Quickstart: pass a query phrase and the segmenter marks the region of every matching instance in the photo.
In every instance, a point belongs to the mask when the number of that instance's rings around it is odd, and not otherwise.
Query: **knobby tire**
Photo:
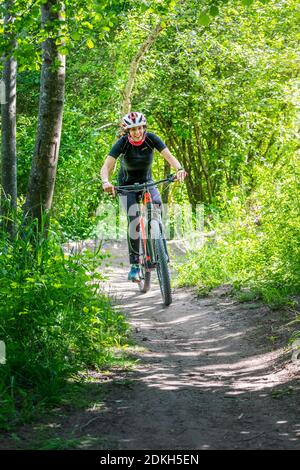
[[[140,237],[140,255],[143,260],[143,262],[140,266],[141,275],[141,279],[139,283],[139,288],[142,293],[146,293],[150,290],[151,284],[151,272],[150,270],[146,270],[145,265],[145,259],[144,250],[142,242],[142,240]]]
[[[170,274],[168,266],[168,258],[167,254],[165,250],[164,242],[161,235],[155,240],[155,250],[157,261],[157,273],[159,281],[162,296],[164,305],[167,306],[171,304],[172,302],[171,283]]]

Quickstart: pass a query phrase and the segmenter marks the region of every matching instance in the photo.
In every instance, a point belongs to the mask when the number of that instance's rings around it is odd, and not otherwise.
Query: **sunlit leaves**
[[[199,21],[200,25],[207,26],[209,25],[211,19],[209,15],[207,14],[201,14],[199,18]]]
[[[13,30],[18,38],[23,38],[19,45],[18,55],[22,62],[27,61],[27,69],[36,68],[36,63],[26,53],[26,49],[31,45],[39,55],[41,50],[40,46],[41,42],[50,36],[54,38],[64,35],[68,44],[68,49],[64,48],[63,51],[66,54],[80,39],[85,40],[88,49],[91,49],[93,42],[99,38],[104,38],[108,36],[111,30],[117,22],[118,14],[124,10],[124,5],[130,5],[130,1],[126,0],[122,5],[116,0],[103,0],[95,2],[91,2],[88,0],[77,0],[73,1],[69,0],[52,5],[52,12],[60,16],[56,19],[53,19],[50,23],[41,28],[40,5],[47,2],[39,0],[30,5],[23,0],[16,0],[14,4],[14,11],[15,19],[14,23],[5,27],[7,31]],[[9,48],[9,42],[5,38],[1,37],[0,42],[0,53]],[[3,10],[3,3],[0,6],[0,14]],[[23,49],[25,57],[21,58]]]
[[[67,47],[64,45],[59,47],[58,48],[58,52],[62,55],[67,55],[69,51]],[[60,63],[58,63],[58,66],[60,66]]]
[[[82,27],[85,27],[91,30],[94,28],[92,27],[94,27],[92,23],[88,21],[83,21],[81,24]]]
[[[293,70],[293,53],[286,54],[283,47],[288,41],[292,50],[294,38],[293,4],[290,0],[290,11],[277,6],[272,9],[265,8],[259,2],[259,10],[251,7],[245,8],[237,1],[233,8],[229,3],[227,8],[220,4],[218,17],[203,20],[203,12],[196,11],[196,2],[192,1],[185,2],[177,25],[169,29],[168,38],[160,38],[156,58],[153,50],[147,60],[149,69],[157,71],[153,79],[144,67],[139,80],[140,93],[136,93],[136,102],[155,115],[162,131],[175,142],[173,150],[181,155],[186,152],[183,141],[179,146],[178,142],[186,140],[193,150],[198,146],[193,135],[193,125],[198,124],[201,130],[202,158],[206,160],[215,190],[227,181],[238,181],[242,172],[246,179],[251,163],[263,153],[272,158],[272,138],[282,145],[276,129],[282,128],[282,106],[287,99],[285,81],[286,70]],[[292,123],[292,112],[286,110],[286,122]],[[201,166],[197,158],[193,164],[201,173]],[[274,39],[274,27],[278,33]],[[205,10],[208,17],[209,10]]]
[[[89,38],[86,42],[88,48],[90,49],[94,48],[94,42],[90,39]]]
[[[79,41],[82,37],[82,35],[77,31],[73,31],[75,32],[72,32],[70,36],[72,40],[77,41]]]
[[[253,4],[254,0],[241,0],[242,4],[248,6],[249,6]]]

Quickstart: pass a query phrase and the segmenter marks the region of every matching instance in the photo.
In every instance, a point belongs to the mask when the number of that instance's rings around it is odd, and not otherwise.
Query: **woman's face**
[[[130,136],[134,141],[138,141],[142,139],[143,133],[144,131],[143,126],[139,126],[129,129]]]

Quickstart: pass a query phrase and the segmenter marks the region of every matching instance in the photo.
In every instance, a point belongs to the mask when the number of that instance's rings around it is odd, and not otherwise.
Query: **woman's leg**
[[[162,208],[163,208],[161,196],[157,188],[158,187],[152,187],[148,189],[150,193],[152,198],[152,202],[157,210],[159,211],[161,216],[162,216]]]
[[[139,264],[139,205],[138,203],[141,193],[132,192],[125,195],[120,196],[124,209],[127,215],[128,224],[127,235],[128,248],[129,256],[129,260],[130,264]],[[149,191],[151,195],[153,204],[161,211],[162,206],[162,202],[160,194],[156,187],[150,187]]]
[[[161,208],[162,204],[162,200],[159,192],[156,186],[152,186],[154,187],[150,187],[149,190],[150,193],[152,198],[152,202],[156,205]]]
[[[124,195],[120,196],[121,198],[122,204],[127,215],[128,226],[127,231],[127,239],[129,256],[129,260],[130,264],[139,264],[139,213],[138,194],[134,192]]]

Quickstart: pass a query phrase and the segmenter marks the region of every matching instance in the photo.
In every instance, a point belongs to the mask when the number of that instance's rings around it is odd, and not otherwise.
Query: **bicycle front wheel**
[[[143,293],[145,293],[149,291],[151,286],[151,271],[145,267],[145,256],[144,252],[142,239],[140,237],[140,282],[138,283],[140,291]]]
[[[141,278],[139,283],[138,283],[140,291],[143,293],[145,293],[149,291],[151,286],[151,273],[148,269],[147,271],[144,266],[142,266],[140,267],[141,273]]]
[[[162,296],[164,305],[167,306],[171,304],[172,302],[171,283],[170,274],[168,266],[168,256],[165,249],[165,245],[161,235],[155,239],[155,248],[156,260],[157,264],[156,267]]]

